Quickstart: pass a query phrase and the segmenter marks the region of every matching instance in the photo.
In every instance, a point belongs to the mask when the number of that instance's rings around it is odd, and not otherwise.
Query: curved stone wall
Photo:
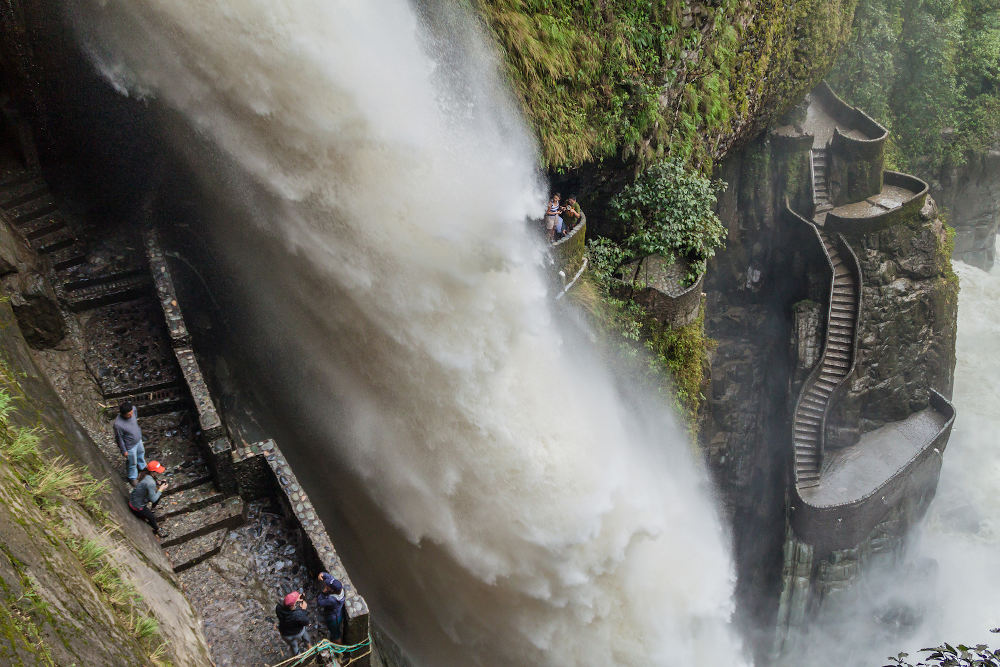
[[[930,390],[930,408],[945,416],[945,422],[933,438],[929,439],[914,457],[903,465],[889,478],[869,493],[855,500],[841,504],[828,506],[813,505],[804,500],[799,489],[795,488],[795,500],[791,509],[790,521],[797,535],[805,542],[813,546],[818,558],[833,551],[855,547],[868,537],[880,520],[893,508],[908,502],[916,505],[935,489],[942,462],[942,455],[948,441],[955,417],[955,410],[951,403],[938,392]]]
[[[830,165],[831,201],[834,206],[862,200],[881,192],[885,141],[888,136],[888,130],[865,113],[843,101],[826,83],[822,83],[813,92],[836,122],[850,129],[846,132],[839,127],[835,127],[830,145]]]
[[[683,260],[673,261],[659,255],[651,255],[626,264],[621,270],[617,291],[631,298],[662,324],[674,328],[688,325],[696,319],[700,310],[704,274],[700,275],[693,285],[679,289],[689,270],[689,264]]]
[[[581,220],[567,236],[550,245],[551,256],[557,273],[562,272],[562,287],[566,289],[583,266],[585,260],[587,219],[584,213]]]
[[[900,205],[890,209],[880,210],[874,205],[861,203],[832,210],[827,213],[825,227],[833,231],[851,234],[863,234],[876,232],[907,221],[918,215],[925,204],[928,191],[928,184],[919,178],[898,172],[884,171],[884,186],[896,188],[911,193]],[[852,210],[855,206],[858,214],[852,216]],[[868,201],[880,199],[877,197],[868,197]]]

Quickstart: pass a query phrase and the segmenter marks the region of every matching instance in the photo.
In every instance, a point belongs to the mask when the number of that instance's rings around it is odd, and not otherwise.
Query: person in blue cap
[[[341,642],[345,600],[346,596],[342,583],[330,574],[326,572],[322,572],[317,576],[322,588],[317,600],[317,605],[321,619],[328,628],[330,642]]]

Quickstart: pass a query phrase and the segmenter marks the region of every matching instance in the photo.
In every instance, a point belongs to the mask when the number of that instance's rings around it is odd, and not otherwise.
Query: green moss
[[[691,428],[692,432],[696,432],[697,415],[704,398],[702,388],[704,384],[709,352],[715,345],[715,341],[707,337],[704,330],[704,304],[702,304],[697,319],[686,326],[674,328],[666,327],[648,317],[644,323],[645,346],[653,355],[650,363],[661,365],[669,371],[676,397],[677,405],[685,416]]]
[[[808,91],[825,72],[850,29],[856,0],[760,0],[750,3],[733,0],[694,5],[677,0],[637,3],[626,0],[478,0],[477,6],[502,53],[509,79],[539,137],[544,165],[558,170],[613,156],[633,157],[647,164],[670,154],[708,171],[734,135],[754,133]]]

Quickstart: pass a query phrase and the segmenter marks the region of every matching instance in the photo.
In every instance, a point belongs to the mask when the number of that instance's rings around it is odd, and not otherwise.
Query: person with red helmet
[[[285,596],[282,602],[276,605],[275,612],[278,620],[277,628],[281,637],[291,649],[294,655],[300,654],[302,648],[307,648],[311,643],[308,631],[310,620],[308,613],[306,612],[307,602],[299,591],[292,591]]]
[[[164,473],[166,469],[156,460],[149,462],[140,473],[136,484],[130,494],[128,502],[129,508],[134,514],[150,524],[155,534],[158,538],[168,537],[166,533],[160,529],[152,509],[159,500],[163,492],[169,485],[165,482],[157,484],[156,475]]]

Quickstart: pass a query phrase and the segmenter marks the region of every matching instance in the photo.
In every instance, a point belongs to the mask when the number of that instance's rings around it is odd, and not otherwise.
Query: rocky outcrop
[[[949,397],[952,389],[957,329],[957,279],[952,272],[947,251],[947,232],[932,200],[909,224],[897,225],[877,233],[847,237],[858,256],[864,277],[863,308],[858,340],[859,370],[833,415],[834,423],[846,427],[852,423],[859,433],[871,431],[891,421],[898,421],[928,406],[928,388],[935,388]]]
[[[742,608],[755,617],[756,625],[771,617],[780,628],[795,628],[819,610],[830,591],[848,589],[873,555],[893,550],[924,511],[935,489],[943,450],[954,414],[946,399],[931,390],[950,393],[954,359],[957,284],[950,269],[946,231],[932,203],[923,206],[927,186],[910,177],[871,178],[882,158],[877,146],[861,152],[865,167],[857,176],[849,163],[856,151],[835,148],[837,133],[862,144],[878,133],[868,129],[825,127],[820,115],[799,112],[725,166],[722,175],[732,186],[720,199],[720,215],[730,232],[727,248],[713,261],[706,284],[708,333],[720,342],[711,367],[712,388],[702,432],[704,445],[733,517]],[[850,466],[868,456],[870,479],[861,484]],[[786,197],[789,207],[815,216],[779,215]],[[799,480],[800,454],[814,464]],[[779,630],[778,650],[787,649],[785,629]],[[844,202],[845,192],[864,199],[854,203]],[[823,229],[825,220],[835,221],[839,231]],[[850,285],[838,287],[837,279],[851,277]],[[830,123],[837,123],[838,113],[828,113]],[[765,639],[757,648],[768,654]]]
[[[955,229],[954,258],[986,270],[992,269],[995,259],[997,230],[1000,225],[1000,150],[994,149],[987,152],[967,155],[966,163],[959,167],[946,170],[940,177],[941,188],[936,194],[936,198],[947,214],[948,223]]]

